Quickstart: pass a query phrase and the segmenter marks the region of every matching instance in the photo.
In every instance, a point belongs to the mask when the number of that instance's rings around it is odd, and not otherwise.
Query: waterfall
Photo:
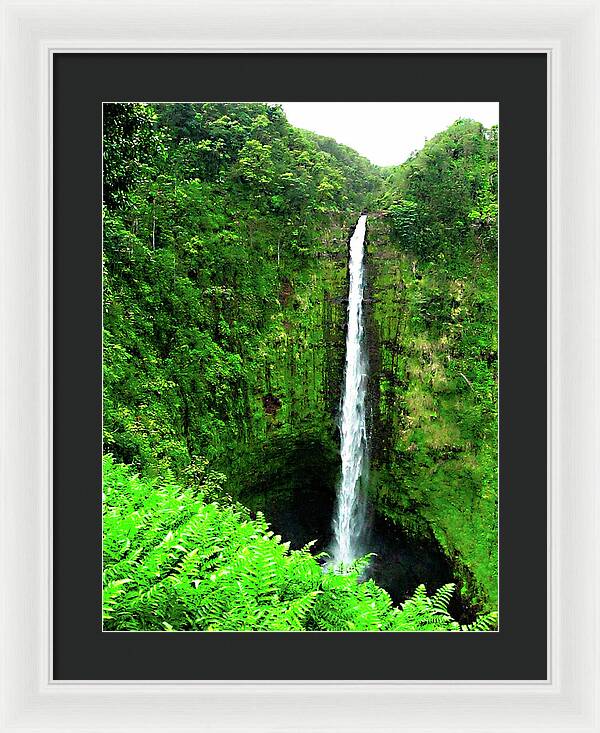
[[[364,242],[366,227],[366,215],[361,215],[350,241],[349,274],[348,318],[344,383],[339,421],[341,444],[342,475],[338,488],[333,524],[334,542],[331,555],[334,568],[347,565],[361,555],[361,540],[365,526],[366,508],[364,491],[367,477],[367,442],[365,412],[365,403],[367,372],[367,357],[364,333],[363,304],[364,280]]]

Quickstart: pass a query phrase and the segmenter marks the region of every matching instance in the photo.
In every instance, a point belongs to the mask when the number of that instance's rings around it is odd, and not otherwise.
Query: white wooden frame
[[[599,511],[600,465],[598,367],[600,280],[598,249],[600,8],[597,0],[339,0],[257,0],[174,0],[103,0],[0,0],[2,15],[2,150],[2,264],[0,275],[2,393],[0,551],[1,573],[1,730],[130,731],[137,729],[224,731],[457,731],[599,731]],[[544,51],[549,58],[549,328],[550,561],[549,678],[542,682],[340,682],[186,683],[54,682],[51,677],[50,596],[51,376],[51,188],[50,75],[52,52],[89,50],[288,51]]]

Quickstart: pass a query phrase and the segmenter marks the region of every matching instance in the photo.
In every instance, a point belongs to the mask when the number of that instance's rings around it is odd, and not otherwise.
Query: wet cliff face
[[[278,296],[279,307],[273,316],[271,326],[265,340],[264,383],[256,385],[258,390],[264,387],[264,401],[274,397],[277,401],[271,410],[265,405],[263,429],[268,433],[285,426],[293,430],[302,428],[305,423],[327,424],[330,428],[339,403],[341,376],[343,371],[345,302],[347,284],[345,231],[341,228],[332,231],[318,257],[292,276],[283,278]]]
[[[463,372],[469,315],[475,311],[488,329],[495,330],[495,301],[483,302],[464,276],[446,277],[443,283],[427,268],[393,244],[384,220],[371,217],[368,238],[369,323],[371,372],[371,499],[378,510],[417,539],[436,538],[463,583],[463,592],[481,607],[494,607],[497,602],[497,495],[495,414],[485,412],[490,396],[478,394],[479,385],[471,383]],[[470,277],[487,282],[490,293],[495,289],[494,265],[483,261],[475,265]],[[491,371],[490,360],[486,354],[477,354],[476,368]],[[496,388],[491,380],[488,390]]]
[[[347,286],[347,241],[350,222],[345,220],[333,225],[317,256],[292,273],[282,274],[269,325],[264,330],[262,360],[250,397],[251,429],[246,441],[240,445],[235,470],[227,470],[231,491],[250,509],[263,511],[271,524],[296,546],[318,538],[318,549],[325,549],[329,539],[336,484],[339,472],[339,436],[336,422],[343,374]]]

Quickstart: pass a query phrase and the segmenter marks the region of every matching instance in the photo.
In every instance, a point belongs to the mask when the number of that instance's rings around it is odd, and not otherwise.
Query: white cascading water
[[[363,488],[367,477],[367,442],[365,412],[365,402],[367,375],[367,355],[364,334],[363,311],[364,276],[364,243],[366,228],[366,215],[361,215],[350,241],[348,315],[344,385],[339,422],[341,445],[342,474],[338,489],[333,523],[334,543],[332,550],[332,563],[335,569],[341,569],[354,561],[361,553],[361,537],[364,531],[366,508]]]

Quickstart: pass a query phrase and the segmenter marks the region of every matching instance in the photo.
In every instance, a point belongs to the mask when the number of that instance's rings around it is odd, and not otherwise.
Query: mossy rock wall
[[[278,295],[278,306],[271,317],[271,324],[265,334],[263,351],[264,371],[258,377],[255,387],[255,429],[266,435],[283,427],[295,429],[307,422],[331,425],[339,403],[344,357],[345,292],[347,287],[347,262],[345,228],[336,226],[323,243],[322,252],[302,269],[282,278]]]
[[[303,268],[282,275],[270,323],[263,333],[262,366],[255,370],[256,375],[251,396],[251,430],[247,440],[239,446],[233,471],[223,467],[228,476],[231,489],[250,509],[263,511],[275,525],[281,513],[299,502],[305,506],[297,515],[319,514],[315,521],[304,522],[322,536],[329,530],[339,466],[339,436],[336,422],[344,367],[347,276],[347,245],[350,222],[350,218],[334,223],[324,238],[318,256],[305,263]],[[317,538],[307,530],[309,539]]]
[[[494,262],[474,263],[469,279],[456,270],[453,277],[436,275],[436,267],[423,266],[392,241],[384,219],[370,216],[368,231],[368,321],[370,364],[371,446],[371,496],[377,510],[416,537],[434,537],[452,561],[463,584],[463,592],[482,608],[497,608],[497,455],[496,416],[489,410],[490,394],[479,394],[479,384],[468,379],[465,359],[470,315],[476,311],[479,319],[488,319],[487,331],[496,328]],[[452,305],[441,323],[435,308],[441,300]],[[493,369],[483,355],[481,368]]]

